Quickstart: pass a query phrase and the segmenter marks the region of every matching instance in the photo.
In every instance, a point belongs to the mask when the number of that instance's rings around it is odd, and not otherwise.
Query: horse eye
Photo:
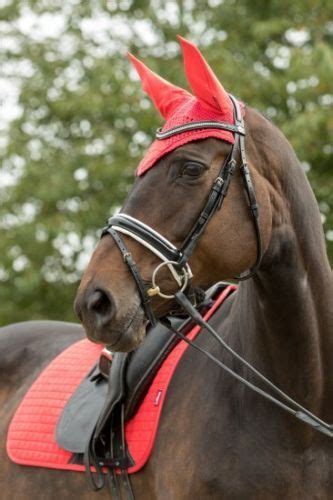
[[[196,162],[186,162],[182,169],[181,175],[183,176],[187,176],[193,178],[198,177],[202,174],[205,169],[204,165],[201,164]]]

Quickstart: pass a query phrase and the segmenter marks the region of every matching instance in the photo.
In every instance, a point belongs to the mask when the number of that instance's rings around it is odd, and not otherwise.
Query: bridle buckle
[[[147,294],[150,298],[155,296],[158,295],[159,295],[160,291],[160,287],[158,286],[154,286],[156,287],[152,287],[147,290]]]
[[[123,254],[123,259],[126,264],[127,260],[132,258],[132,256],[131,252],[127,252]]]

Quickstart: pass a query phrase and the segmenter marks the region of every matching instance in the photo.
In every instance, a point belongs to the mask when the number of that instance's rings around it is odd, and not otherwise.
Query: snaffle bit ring
[[[181,286],[179,291],[183,292],[187,286],[189,281],[189,274],[186,268],[182,268],[180,272],[173,268],[179,265],[176,261],[163,261],[157,266],[153,272],[152,277],[152,287],[147,290],[148,297],[152,297],[157,295],[163,298],[168,299],[173,299],[175,296],[175,294],[165,294],[161,292],[160,288],[156,282],[156,277],[161,268],[168,265],[169,270],[174,269],[176,273],[180,280]],[[173,273],[171,273],[173,277]]]

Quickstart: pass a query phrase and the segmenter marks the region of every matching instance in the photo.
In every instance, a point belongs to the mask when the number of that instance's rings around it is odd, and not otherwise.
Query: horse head
[[[181,38],[186,76],[191,87],[192,93],[168,83],[150,70],[133,56],[130,57],[140,76],[144,89],[149,95],[166,122],[160,133],[139,165],[135,181],[121,212],[141,222],[159,233],[178,249],[182,248],[207,203],[216,179],[222,174],[233,150],[236,136],[232,129],[235,123],[233,102],[197,48],[191,43]],[[113,350],[128,351],[137,348],[145,336],[147,320],[138,288],[113,237],[106,232],[98,244],[81,281],[75,304],[75,308],[90,339],[110,346]],[[241,153],[236,150],[236,165],[222,209],[216,208],[187,260],[192,273],[191,286],[205,289],[217,281],[237,276],[253,266],[257,258],[258,242],[251,215],[240,168]],[[272,226],[271,187],[264,174],[259,149],[254,139],[264,141],[265,127],[272,127],[259,113],[243,105],[237,107],[245,115],[246,135],[246,156],[254,187],[260,215],[258,225],[263,251],[269,243]],[[143,284],[150,286],[154,271],[161,262],[158,255],[125,232],[121,236],[137,267]],[[158,273],[158,286],[164,295],[173,295],[180,286],[166,264]],[[172,308],[173,300],[156,295],[151,298],[151,308],[156,318],[164,315]],[[194,123],[213,122],[212,127],[192,128]],[[223,123],[225,128],[214,128],[214,123]],[[169,130],[178,130],[176,134],[168,136]]]

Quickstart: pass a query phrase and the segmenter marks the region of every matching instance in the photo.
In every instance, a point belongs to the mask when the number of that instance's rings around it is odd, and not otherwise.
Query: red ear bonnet
[[[191,96],[189,92],[168,82],[152,71],[134,56],[128,52],[128,56],[135,67],[141,79],[143,89],[151,98],[156,108],[165,119],[167,120],[176,109],[187,99]]]
[[[219,112],[223,114],[225,122],[233,123],[233,106],[228,94],[218,80],[213,71],[205,60],[196,46],[192,43],[179,36],[178,37],[183,50],[184,67],[187,79],[194,94],[200,102],[213,112]]]
[[[143,90],[149,95],[157,109],[166,120],[162,130],[164,132],[175,127],[195,121],[221,121],[234,124],[232,103],[227,93],[200,52],[195,45],[178,36],[182,46],[186,76],[194,95],[168,82],[157,75],[131,54],[129,56],[141,79]],[[234,140],[233,134],[225,130],[210,128],[186,131],[165,139],[154,141],[138,166],[137,175],[141,175],[157,163],[160,158],[180,146],[192,141],[213,137],[226,141],[233,144]]]

